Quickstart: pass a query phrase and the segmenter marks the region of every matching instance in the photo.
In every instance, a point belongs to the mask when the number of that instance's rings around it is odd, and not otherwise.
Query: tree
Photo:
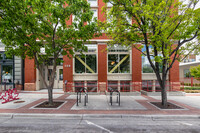
[[[194,66],[190,68],[190,74],[198,80],[200,80],[200,65],[196,66]]]
[[[104,0],[105,3],[109,2],[114,6],[108,11],[105,6],[104,12],[107,12],[107,18],[109,18],[107,22],[102,24],[104,26],[103,30],[107,31],[108,35],[110,35],[113,39],[109,44],[118,44],[135,47],[138,50],[145,56],[147,56],[149,62],[156,76],[160,86],[162,90],[161,92],[162,100],[162,105],[166,106],[167,102],[166,83],[167,75],[172,66],[177,59],[184,53],[183,51],[187,49],[192,50],[199,48],[199,44],[197,45],[190,42],[192,40],[200,36],[200,9],[195,9],[198,0],[191,0],[188,4],[184,4],[176,0]],[[142,46],[134,45],[138,43],[142,43]],[[145,51],[140,50],[144,47]],[[130,22],[132,19],[132,23]]]
[[[52,93],[57,64],[63,60],[58,59],[60,55],[65,55],[69,56],[74,54],[73,50],[83,50],[87,51],[87,47],[84,47],[84,43],[93,37],[98,30],[96,21],[95,17],[93,20],[93,13],[90,9],[90,5],[88,4],[86,0],[16,0],[2,0],[0,4],[0,37],[5,45],[6,47],[7,54],[13,54],[17,56],[21,56],[23,58],[27,57],[35,60],[36,68],[38,69],[41,76],[44,84],[48,90],[48,95],[49,105],[53,105],[53,97]],[[45,76],[42,71],[42,67],[47,66],[51,60],[50,57],[53,57],[53,69],[49,76],[49,83],[45,81]],[[70,18],[73,14],[73,23],[69,25]],[[45,53],[41,53],[41,49],[45,49]]]

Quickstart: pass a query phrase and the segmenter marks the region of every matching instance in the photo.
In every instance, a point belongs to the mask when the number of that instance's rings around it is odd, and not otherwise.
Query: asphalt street
[[[87,132],[94,133],[200,133],[200,118],[195,116],[194,117],[190,116],[183,117],[177,116],[138,116],[125,115],[125,116],[110,115],[108,116],[91,115],[83,117],[84,116],[63,116],[51,118],[47,116],[45,117],[31,117],[19,116],[8,118],[10,117],[1,117],[0,122],[0,133],[58,133],[89,133]]]

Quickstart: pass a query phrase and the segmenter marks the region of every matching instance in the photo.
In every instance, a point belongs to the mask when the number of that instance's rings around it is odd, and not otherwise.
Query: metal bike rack
[[[113,99],[113,93],[116,92],[117,94],[116,104],[117,102],[120,107],[120,92],[116,89],[110,88],[112,87],[108,87],[108,88],[110,92],[110,102],[112,107]]]
[[[85,107],[87,102],[88,104],[88,92],[86,88],[82,88],[78,90],[77,93],[77,107],[79,102],[80,104],[81,102],[81,94],[83,91],[84,95],[84,105]]]

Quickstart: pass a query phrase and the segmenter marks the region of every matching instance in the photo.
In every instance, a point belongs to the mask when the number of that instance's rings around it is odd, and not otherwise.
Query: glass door
[[[62,89],[63,87],[63,67],[61,66],[57,66],[55,77],[54,81],[54,85],[53,88],[56,89]],[[50,76],[52,72],[53,68],[52,67],[48,67],[47,77],[47,81],[49,82]]]
[[[61,89],[63,88],[63,67],[58,67],[57,70],[59,79],[58,77],[58,88]]]

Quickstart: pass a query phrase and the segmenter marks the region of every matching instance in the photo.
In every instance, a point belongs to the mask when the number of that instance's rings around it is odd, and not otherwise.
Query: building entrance
[[[63,87],[63,66],[57,66],[55,77],[54,84],[53,88],[56,89],[62,89]],[[49,66],[47,71],[47,69],[45,70],[46,72],[45,71],[46,75],[46,77],[45,75],[47,83],[49,83],[49,77],[50,79],[49,75],[52,73],[53,67],[54,66]]]

